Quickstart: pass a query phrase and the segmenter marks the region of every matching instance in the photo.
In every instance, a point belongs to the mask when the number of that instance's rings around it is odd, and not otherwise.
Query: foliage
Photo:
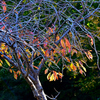
[[[59,79],[63,80],[62,79],[63,75],[63,70],[66,69],[69,71],[72,71],[74,76],[75,76],[79,73],[86,76],[87,69],[83,66],[85,66],[89,67],[87,63],[89,59],[91,63],[95,57],[96,58],[96,62],[95,64],[96,68],[100,69],[99,66],[99,53],[96,46],[96,37],[99,41],[100,39],[100,31],[98,20],[100,20],[99,16],[99,1],[88,2],[80,1],[68,0],[70,1],[60,0],[49,1],[43,0],[22,0],[14,1],[10,0],[6,1],[2,0],[0,4],[1,11],[0,14],[1,15],[0,20],[0,67],[7,69],[12,73],[13,73],[15,80],[18,76],[22,75],[26,81],[27,81],[31,88],[34,94],[34,97],[38,99],[39,100],[44,99],[42,100],[47,100],[47,97],[52,99],[56,99],[59,94],[59,93],[53,98],[46,96],[43,90],[39,80],[39,75],[44,66],[45,68],[44,74],[47,74],[47,79],[50,81],[55,81]],[[9,66],[10,67],[4,67],[4,62]]]

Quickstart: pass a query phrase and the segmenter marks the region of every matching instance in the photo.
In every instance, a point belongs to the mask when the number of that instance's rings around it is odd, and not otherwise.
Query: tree
[[[43,73],[47,74],[47,79],[50,81],[55,81],[59,79],[59,78],[62,79],[63,75],[63,71],[66,67],[69,71],[73,71],[75,76],[78,73],[86,75],[86,69],[84,65],[89,67],[87,63],[87,58],[91,61],[93,60],[93,56],[92,53],[94,54],[94,58],[96,58],[96,65],[100,70],[99,65],[99,54],[96,48],[95,39],[96,39],[100,40],[99,34],[100,28],[99,21],[96,20],[100,20],[99,15],[99,9],[100,11],[99,5],[100,1],[90,1],[92,2],[87,1],[61,0],[26,0],[0,0],[0,55],[0,65],[2,68],[9,69],[10,72],[14,74],[14,78],[17,79],[18,75],[20,75],[20,73],[30,86],[34,95],[34,97],[38,100],[47,100],[47,97],[51,99],[56,99],[59,94],[59,93],[53,98],[50,97],[45,94],[39,79],[39,75],[44,66],[45,72]],[[9,67],[4,66],[2,65],[6,62],[7,63]]]

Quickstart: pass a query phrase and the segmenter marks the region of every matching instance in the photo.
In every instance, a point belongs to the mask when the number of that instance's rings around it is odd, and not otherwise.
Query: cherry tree
[[[51,81],[55,81],[59,79],[62,79],[63,75],[63,70],[66,69],[69,71],[73,71],[75,75],[79,73],[85,75],[87,71],[85,66],[84,65],[88,67],[92,67],[93,66],[88,66],[87,61],[88,60],[93,61],[93,57],[97,58],[96,62],[96,66],[99,70],[99,53],[96,47],[95,39],[96,39],[100,40],[100,28],[98,22],[99,24],[100,16],[100,2],[98,1],[93,0],[90,2],[87,0],[83,1],[83,0],[79,1],[71,0],[0,0],[0,67],[7,69],[14,75],[14,78],[17,79],[18,75],[22,75],[29,85],[33,93],[34,97],[38,100],[47,100],[47,98],[54,100],[56,100],[56,99],[59,94],[59,91],[58,94],[53,98],[52,98],[45,94],[43,88],[39,79],[39,75],[43,66],[45,69],[44,74],[47,74],[47,80]],[[7,63],[8,66],[4,66],[4,63]],[[94,56],[92,54],[93,52]]]

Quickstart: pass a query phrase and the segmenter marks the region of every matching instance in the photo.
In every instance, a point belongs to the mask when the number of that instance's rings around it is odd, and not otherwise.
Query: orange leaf
[[[63,38],[65,39],[65,43],[68,48],[69,48],[69,53],[71,50],[71,45],[68,39],[67,38]]]
[[[73,63],[71,63],[70,68],[74,71],[76,71],[77,70]]]
[[[49,57],[49,53],[47,49],[45,52],[45,56],[48,57]]]
[[[65,56],[66,54],[66,53],[65,49],[62,49],[61,52],[62,52],[62,56]]]
[[[14,70],[14,77],[17,81],[17,77],[18,77],[16,72]]]
[[[62,38],[60,42],[62,47],[65,48],[65,44],[63,40],[62,41]]]
[[[34,68],[39,69],[37,66],[33,66]]]
[[[62,79],[63,75],[63,74],[59,72],[58,74],[60,79]]]
[[[4,26],[0,29],[4,30],[5,28],[5,26]]]
[[[54,77],[54,81],[57,79],[58,80],[57,72],[55,71],[53,71]]]
[[[57,42],[60,38],[58,35],[56,38],[56,40]]]
[[[6,6],[6,2],[4,1],[0,2],[2,3],[2,5],[4,13],[5,13],[7,9]]]
[[[71,60],[67,57],[64,57],[66,58],[69,63],[70,61]]]
[[[47,74],[49,69],[47,68],[44,73]]]
[[[3,53],[1,56],[2,57],[4,57]]]
[[[93,39],[91,37],[91,45],[93,45]]]
[[[83,70],[81,68],[79,72],[81,73],[79,74],[83,74]]]
[[[12,69],[9,69],[10,73],[12,73]]]

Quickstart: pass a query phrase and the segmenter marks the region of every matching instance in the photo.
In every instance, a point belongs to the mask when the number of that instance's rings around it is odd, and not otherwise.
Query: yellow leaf
[[[76,71],[76,68],[72,62],[70,65],[70,68],[74,71]]]
[[[80,67],[78,62],[75,62],[77,67],[79,68]]]
[[[9,67],[10,65],[10,64],[5,58],[5,60],[8,65]]]
[[[52,74],[49,81],[53,81],[54,79],[54,74]]]
[[[40,7],[38,7],[38,10],[40,10]]]
[[[51,75],[51,71],[47,76],[48,81],[49,80]]]
[[[86,69],[83,65],[81,61],[79,61],[80,64],[83,70],[86,72]]]
[[[43,50],[41,47],[41,51],[43,52],[44,55],[45,53],[44,48]]]
[[[63,77],[63,74],[59,72],[58,74],[60,79]]]
[[[2,66],[1,62],[0,64],[0,68]]]

